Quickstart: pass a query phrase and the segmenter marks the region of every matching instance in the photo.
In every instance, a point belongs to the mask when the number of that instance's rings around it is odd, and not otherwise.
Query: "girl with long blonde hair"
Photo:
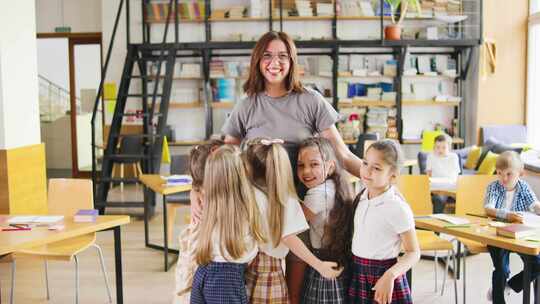
[[[294,186],[290,161],[286,152],[282,145],[283,141],[278,139],[267,139],[257,138],[246,142],[247,147],[243,154],[249,177],[255,188],[255,197],[260,211],[267,242],[259,244],[259,252],[246,271],[246,287],[250,303],[290,303],[287,286],[281,265],[289,250],[293,251],[296,255],[310,265],[325,277],[333,278],[339,275],[341,271],[333,268],[338,264],[331,262],[323,262],[311,253],[297,235],[309,228],[299,203]]]
[[[227,145],[219,148],[208,157],[206,165],[203,188],[203,197],[204,205],[196,249],[196,261],[199,266],[195,273],[191,295],[191,303],[222,303],[226,299],[226,303],[248,303],[244,280],[244,274],[247,264],[254,259],[258,251],[257,243],[265,241],[260,219],[260,213],[254,198],[253,188],[247,177],[244,165],[241,159],[239,149],[233,146]]]

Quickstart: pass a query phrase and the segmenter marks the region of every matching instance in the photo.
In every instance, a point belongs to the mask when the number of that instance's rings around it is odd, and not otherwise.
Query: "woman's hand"
[[[337,277],[342,273],[343,269],[343,267],[339,269],[336,269],[338,265],[335,262],[321,261],[317,267],[316,269],[320,274],[322,276],[327,279],[333,279]]]
[[[392,302],[392,297],[394,286],[394,278],[392,274],[387,270],[377,282],[373,288],[375,291],[375,295],[374,299],[377,303],[382,304],[388,304]]]
[[[192,189],[190,192],[190,196],[191,216],[191,220],[193,224],[198,224],[200,221],[202,217],[203,209],[203,204],[202,193],[196,190]]]

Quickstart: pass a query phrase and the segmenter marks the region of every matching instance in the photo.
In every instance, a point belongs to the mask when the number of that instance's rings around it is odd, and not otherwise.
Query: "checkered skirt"
[[[285,304],[289,303],[288,291],[280,259],[272,257],[262,252],[259,252],[254,260],[248,267],[245,274],[246,284],[246,290],[249,302],[253,304]]]
[[[303,294],[301,303],[306,304],[323,304],[330,303],[337,304],[346,303],[346,287],[343,273],[340,277],[333,279],[327,279],[323,277],[314,269],[308,266],[304,280]]]
[[[194,276],[190,304],[248,304],[244,278],[244,274],[247,264],[210,262],[210,264],[198,267]]]
[[[374,302],[375,291],[372,289],[380,277],[391,267],[397,262],[397,259],[379,260],[366,259],[354,256],[353,255],[352,277],[348,291],[349,303],[360,304],[370,304]],[[406,278],[403,274],[394,281],[394,288],[392,296],[392,304],[412,304],[411,292]]]

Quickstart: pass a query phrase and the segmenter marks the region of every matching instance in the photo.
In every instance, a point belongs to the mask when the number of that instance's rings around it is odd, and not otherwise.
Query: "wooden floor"
[[[132,223],[122,228],[122,237],[124,276],[124,303],[171,303],[174,283],[174,267],[167,272],[163,272],[163,256],[160,251],[144,248],[144,227],[141,219],[132,217]],[[27,260],[18,260],[17,265],[15,296],[15,303],[74,303],[74,263],[49,262],[49,274],[51,290],[51,300],[47,302],[46,297],[43,263],[37,261]],[[91,248],[79,255],[81,303],[107,303],[107,295],[96,252]],[[413,268],[413,297],[415,303],[427,303],[447,304],[454,303],[452,280],[447,280],[445,295],[441,296],[434,293],[434,262],[429,260],[422,260]],[[490,284],[491,262],[487,253],[468,257],[468,303],[487,303],[485,295]],[[109,277],[114,297],[114,249],[112,232],[100,232],[97,241],[103,248]],[[8,303],[10,283],[10,265],[0,263],[0,281],[2,292],[2,303]],[[151,221],[151,239],[156,242],[162,242],[162,230],[161,213],[158,213]],[[522,266],[519,256],[513,255],[511,259],[511,268],[513,272],[519,271]],[[508,303],[521,303],[521,295],[513,295]],[[188,211],[186,207],[180,211],[178,222],[183,221],[184,216]],[[459,303],[461,303],[462,282],[458,280]],[[442,264],[439,268],[439,284],[441,283],[443,269]],[[179,224],[176,233],[181,229]]]

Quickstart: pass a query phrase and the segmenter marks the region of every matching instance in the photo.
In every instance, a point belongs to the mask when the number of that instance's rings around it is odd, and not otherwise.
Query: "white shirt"
[[[259,189],[255,188],[255,196],[261,215],[261,219],[263,223],[263,228],[265,232],[268,242],[264,244],[259,244],[259,250],[270,256],[281,259],[285,258],[290,249],[281,242],[275,248],[270,237],[269,216],[269,208],[267,195]],[[298,234],[309,229],[309,227],[299,203],[298,200],[291,197],[287,201],[284,209],[282,229],[282,238],[294,234]]]
[[[431,177],[442,178],[457,179],[459,174],[460,170],[459,160],[457,154],[453,153],[449,153],[445,156],[440,156],[430,153],[427,158],[426,165],[426,171],[431,171]]]
[[[247,249],[243,256],[237,259],[231,258],[229,254],[226,250],[225,244],[223,244],[223,252],[221,252],[220,246],[222,242],[216,229],[214,229],[212,237],[212,262],[222,262],[235,263],[242,264],[251,262],[256,256],[258,252],[258,247],[256,242],[250,234],[246,235],[244,238],[245,245]],[[250,231],[247,228],[246,231]]]
[[[404,198],[392,187],[390,189],[375,198],[369,199],[367,190],[362,194],[354,216],[354,230],[352,244],[352,253],[357,256],[368,259],[382,260],[395,258],[400,254],[401,244],[400,234],[409,230],[414,229],[414,220],[412,211],[409,205],[405,202]]]
[[[317,249],[321,248],[323,236],[329,213],[333,208],[335,201],[335,183],[329,179],[322,184],[308,190],[304,199],[304,204],[309,210],[315,214],[315,216],[310,222],[310,238],[312,247]]]
[[[515,190],[511,190],[513,191],[506,191],[505,195],[504,208],[506,210],[511,210],[512,205],[515,192]]]

